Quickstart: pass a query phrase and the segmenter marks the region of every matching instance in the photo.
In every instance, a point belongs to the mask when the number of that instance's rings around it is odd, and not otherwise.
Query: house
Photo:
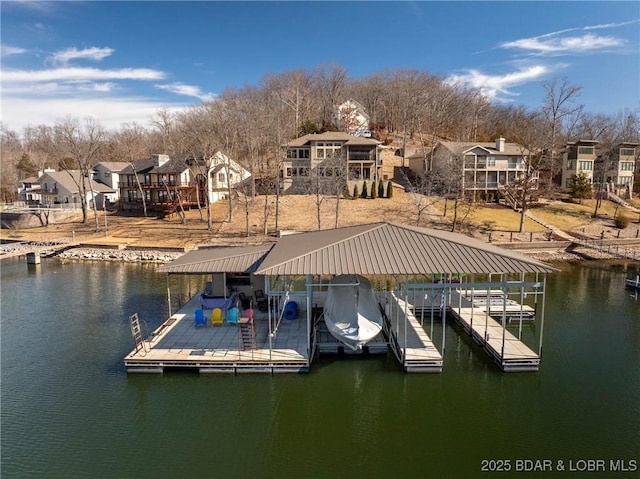
[[[369,137],[371,136],[369,129],[370,118],[362,105],[353,99],[349,99],[340,105],[336,107],[335,122],[339,129],[345,132],[356,136]]]
[[[56,171],[46,170],[38,179],[40,187],[40,201],[43,206],[51,207],[55,205],[68,205],[71,207],[81,207],[82,181],[86,181],[86,203],[89,207],[93,207],[94,198],[99,209],[107,202],[115,201],[116,195],[116,191],[104,184],[97,182],[91,178],[83,178],[81,170],[74,170]]]
[[[334,186],[341,188],[347,183],[352,189],[355,183],[360,187],[364,181],[378,181],[381,164],[380,142],[369,138],[358,137],[342,132],[327,132],[320,134],[307,134],[286,144],[286,158],[281,169],[282,189],[288,193],[309,193],[319,182],[335,192]]]
[[[112,189],[116,191],[115,201],[119,200],[119,173],[130,165],[126,162],[98,162],[93,168],[93,179],[108,186]]]
[[[571,188],[572,177],[582,174],[588,179],[589,183],[593,183],[594,175],[594,167],[597,156],[596,148],[598,141],[594,140],[579,140],[574,142],[568,142],[566,148],[563,159],[563,163],[561,181],[561,185],[563,189],[568,190]]]
[[[605,162],[604,171],[606,190],[624,199],[629,199],[632,195],[634,180],[634,173],[636,169],[637,160],[640,153],[640,143],[630,142],[623,142],[616,145],[611,153],[611,157],[609,162]]]
[[[142,195],[144,195],[146,206],[157,213],[164,214],[175,211],[180,203],[184,209],[206,205],[206,197],[212,203],[228,197],[229,189],[236,186],[251,176],[249,171],[219,151],[208,160],[203,158],[171,159],[168,155],[157,154],[148,159],[137,160],[119,172],[120,209],[131,211],[143,211]],[[208,191],[206,191],[206,175],[210,178]]]
[[[427,171],[434,171],[439,180],[444,181],[453,174],[461,180],[462,190],[468,194],[497,192],[510,187],[517,187],[520,180],[524,177],[529,165],[529,151],[517,143],[508,143],[504,138],[500,137],[493,143],[458,142],[448,141],[438,141],[432,151],[418,151],[407,158],[409,167],[414,176],[423,177]],[[537,172],[531,171],[530,179],[532,188],[536,187],[538,176]]]

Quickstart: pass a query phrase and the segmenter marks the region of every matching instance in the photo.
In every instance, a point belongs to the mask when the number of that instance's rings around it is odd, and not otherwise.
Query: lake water
[[[137,311],[152,330],[166,318],[165,279],[152,265],[66,262],[46,258],[40,266],[28,268],[24,260],[8,259],[1,263],[1,478],[143,478],[186,477],[335,478],[339,477],[394,478],[514,476],[537,461],[541,469],[552,463],[555,478],[561,460],[566,474],[581,478],[580,467],[598,469],[590,477],[638,477],[640,473],[640,301],[624,289],[625,266],[608,263],[575,265],[549,277],[541,370],[537,373],[503,374],[465,335],[448,325],[443,374],[411,376],[402,372],[394,357],[346,358],[329,357],[313,365],[309,375],[201,375],[177,371],[160,375],[126,375],[122,359],[133,347],[127,317]],[[502,467],[510,472],[481,472]],[[524,474],[543,478],[543,472]]]

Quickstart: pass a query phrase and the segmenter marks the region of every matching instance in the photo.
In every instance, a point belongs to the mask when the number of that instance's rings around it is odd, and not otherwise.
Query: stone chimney
[[[496,141],[496,149],[500,152],[504,152],[505,148],[505,140],[503,137],[499,137]]]
[[[152,154],[152,159],[154,162],[155,166],[161,166],[168,162],[170,159],[169,155],[163,154],[154,154],[153,156]]]

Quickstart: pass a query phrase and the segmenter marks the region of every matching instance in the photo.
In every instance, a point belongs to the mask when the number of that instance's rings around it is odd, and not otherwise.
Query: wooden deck
[[[385,332],[389,339],[389,344],[406,372],[442,372],[443,362],[443,356],[434,345],[431,339],[413,314],[411,305],[390,293],[388,307],[385,316]],[[407,325],[405,335],[405,323]],[[405,311],[407,321],[405,322]]]
[[[521,304],[514,300],[508,298],[502,290],[459,290],[463,297],[473,303],[474,306],[489,312],[490,316],[500,319],[504,314],[508,321],[515,320],[535,320],[536,310],[530,306]]]
[[[202,373],[227,373],[256,372],[274,373],[285,372],[308,372],[310,361],[308,352],[306,319],[302,315],[294,320],[282,320],[274,337],[269,337],[268,319],[258,314],[254,321],[256,336],[256,349],[242,349],[238,325],[229,325],[212,326],[210,322],[205,326],[195,326],[195,310],[200,308],[200,297],[196,296],[152,333],[151,337],[143,343],[144,348],[130,353],[123,359],[128,372],[149,372],[160,373],[169,368],[197,370]],[[205,317],[210,318],[211,311],[205,309]]]
[[[498,322],[486,313],[485,309],[474,305],[468,300],[452,291],[452,297],[450,311],[458,323],[471,335],[475,342],[482,346],[485,350],[505,372],[532,371],[538,371],[541,357],[532,350]]]

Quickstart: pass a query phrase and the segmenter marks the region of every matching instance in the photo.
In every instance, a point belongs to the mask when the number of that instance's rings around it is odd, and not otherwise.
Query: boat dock
[[[264,313],[257,313],[252,325],[255,343],[247,348],[242,339],[242,327],[248,327],[242,324],[232,324],[212,325],[210,319],[212,312],[204,309],[205,325],[195,326],[195,312],[201,309],[200,295],[196,295],[176,313],[169,318],[146,339],[142,340],[124,359],[127,372],[144,373],[161,373],[167,369],[190,369],[205,373],[240,373],[244,372],[285,373],[301,373],[308,372],[310,361],[308,353],[308,339],[306,321],[300,318],[293,320],[283,320],[274,335],[270,334],[268,319]]]
[[[451,305],[449,311],[455,319],[472,338],[478,344],[483,347],[485,351],[498,365],[504,372],[538,371],[541,357],[509,331],[499,322],[490,316],[485,308],[474,305],[469,299],[452,290],[451,297]]]
[[[507,321],[516,320],[535,320],[535,309],[530,306],[524,304],[508,298],[504,291],[495,289],[491,290],[473,290],[457,290],[457,292],[472,303],[476,307],[488,312],[490,316],[500,318],[505,315]]]
[[[412,305],[397,297],[392,293],[388,293],[388,301],[385,308],[384,323],[384,330],[389,340],[389,345],[406,372],[442,372],[443,364],[443,356],[434,345],[431,339],[417,319],[414,314]]]

